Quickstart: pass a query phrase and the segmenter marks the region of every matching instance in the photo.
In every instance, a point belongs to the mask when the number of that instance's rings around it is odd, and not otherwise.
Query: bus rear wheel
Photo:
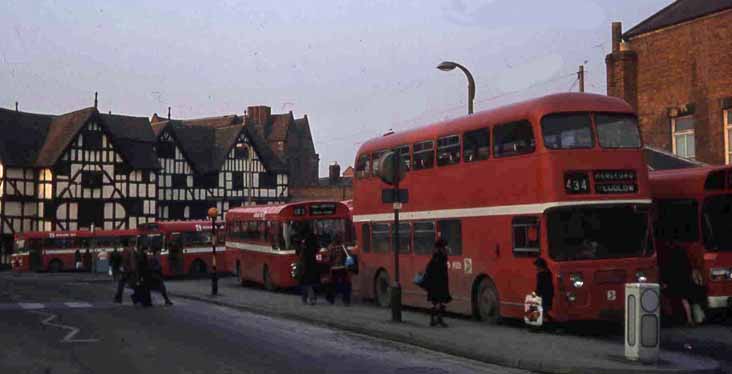
[[[390,281],[387,272],[382,270],[377,275],[374,282],[374,295],[375,301],[378,306],[385,307],[390,307]]]
[[[264,264],[262,277],[263,281],[263,284],[266,290],[270,291],[274,291],[275,287],[272,281],[268,266]]]
[[[48,267],[48,271],[52,273],[56,273],[62,271],[63,267],[63,265],[61,261],[57,259],[53,259],[55,260],[50,261]]]
[[[500,322],[500,311],[499,296],[495,286],[492,280],[488,278],[484,278],[480,282],[474,296],[474,313],[476,318],[487,323],[494,324]]]

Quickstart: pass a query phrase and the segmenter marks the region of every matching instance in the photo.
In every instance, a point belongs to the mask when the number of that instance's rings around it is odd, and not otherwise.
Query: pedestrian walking
[[[118,281],[120,277],[121,256],[119,252],[118,253],[117,248],[114,248],[113,251],[110,256],[109,262],[112,275],[114,281]]]
[[[149,266],[151,273],[151,283],[150,288],[153,289],[158,290],[164,298],[166,306],[172,306],[173,304],[169,298],[167,292],[164,282],[162,272],[162,267],[159,258],[159,252],[153,251],[150,257],[149,262]]]
[[[664,295],[668,297],[674,303],[680,303],[682,307],[684,320],[688,326],[693,326],[704,321],[704,315],[701,304],[706,297],[701,277],[693,270],[685,249],[678,246],[671,246],[670,250],[666,251],[661,259],[661,281]]]
[[[152,273],[149,264],[149,260],[146,250],[141,248],[138,252],[137,261],[137,278],[133,293],[133,300],[135,304],[139,303],[146,307],[152,306],[150,290],[150,286],[152,282]]]
[[[87,246],[84,253],[83,258],[83,267],[85,271],[91,271],[92,257],[89,247]]]
[[[81,269],[82,265],[82,258],[81,253],[79,249],[78,249],[74,252],[75,270],[78,271]]]
[[[302,268],[299,270],[300,276],[299,282],[302,294],[302,299],[303,303],[313,305],[316,303],[317,299],[315,292],[315,286],[320,282],[320,274],[318,265],[316,261],[316,253],[318,249],[318,239],[312,231],[311,227],[308,223],[304,223],[301,227],[299,238],[299,258],[298,265]]]
[[[550,312],[553,304],[554,290],[552,273],[550,271],[546,262],[543,258],[539,257],[534,262],[537,271],[536,280],[535,294],[541,298],[541,306],[542,308],[541,313],[543,322],[547,321]]]
[[[427,300],[433,304],[430,314],[430,326],[437,326],[448,327],[443,318],[446,309],[445,304],[449,303],[452,299],[449,290],[449,285],[447,263],[447,242],[442,239],[438,239],[435,243],[434,251],[425,271],[422,282],[422,287],[426,289],[427,293]]]
[[[330,265],[329,283],[326,287],[326,300],[333,305],[338,294],[342,295],[343,301],[346,306],[350,305],[352,288],[351,281],[351,275],[349,270],[346,265],[346,260],[349,256],[345,247],[342,242],[340,235],[336,235],[333,241],[328,248],[328,258]]]
[[[120,276],[117,282],[117,290],[113,301],[117,303],[122,303],[122,296],[125,286],[134,287],[137,281],[137,265],[136,252],[133,244],[129,244],[122,252],[120,266]],[[131,300],[136,303],[134,298]]]

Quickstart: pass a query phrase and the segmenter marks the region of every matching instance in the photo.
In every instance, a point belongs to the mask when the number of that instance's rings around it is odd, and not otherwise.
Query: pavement
[[[227,307],[177,298],[173,307],[163,307],[160,296],[154,295],[155,308],[132,307],[127,296],[122,304],[109,304],[113,283],[103,279],[75,279],[66,274],[0,274],[0,314],[0,373],[86,374],[91,373],[128,374],[179,373],[192,374],[243,373],[389,373],[397,374],[490,373],[528,374],[527,372],[479,362],[409,345],[287,319],[274,318]]]
[[[518,369],[549,373],[720,373],[720,365],[716,360],[696,354],[662,349],[659,364],[647,365],[625,360],[622,334],[618,336],[593,336],[592,332],[577,331],[561,334],[532,332],[520,325],[488,325],[464,318],[447,318],[448,328],[434,328],[428,326],[428,316],[421,311],[411,310],[403,312],[403,323],[390,322],[390,311],[366,304],[338,305],[329,305],[322,298],[316,306],[303,305],[298,295],[290,293],[270,292],[255,287],[242,287],[235,278],[220,279],[218,296],[210,296],[210,280],[172,281],[167,283],[169,293],[179,298],[202,301],[274,317],[280,317],[372,336],[487,363]],[[724,345],[732,344],[729,340]]]

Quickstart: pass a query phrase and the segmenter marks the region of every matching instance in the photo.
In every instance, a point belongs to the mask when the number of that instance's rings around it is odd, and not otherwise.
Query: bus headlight
[[[583,287],[584,283],[581,273],[572,273],[569,278],[571,283],[575,288],[579,288]]]
[[[576,295],[572,292],[567,292],[566,295],[567,300],[570,302],[574,302],[576,299]]]
[[[712,268],[710,271],[710,276],[711,280],[715,281],[719,281],[727,279],[732,279],[732,269],[724,268]]]
[[[647,282],[647,278],[644,271],[637,271],[635,275],[637,280],[639,283],[643,283]]]

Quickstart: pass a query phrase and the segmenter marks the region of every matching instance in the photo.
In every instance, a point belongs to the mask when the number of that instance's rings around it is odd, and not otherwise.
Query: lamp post
[[[463,66],[457,63],[448,61],[444,61],[437,66],[438,70],[446,71],[450,71],[457,67],[466,75],[468,82],[468,114],[473,114],[473,104],[475,96],[475,83],[472,74]]]
[[[216,231],[216,221],[218,214],[218,209],[215,207],[211,207],[208,211],[208,216],[211,220],[212,224],[212,252],[213,256],[212,259],[211,290],[211,294],[215,296],[218,292],[218,281],[216,263],[216,238],[217,240]]]

